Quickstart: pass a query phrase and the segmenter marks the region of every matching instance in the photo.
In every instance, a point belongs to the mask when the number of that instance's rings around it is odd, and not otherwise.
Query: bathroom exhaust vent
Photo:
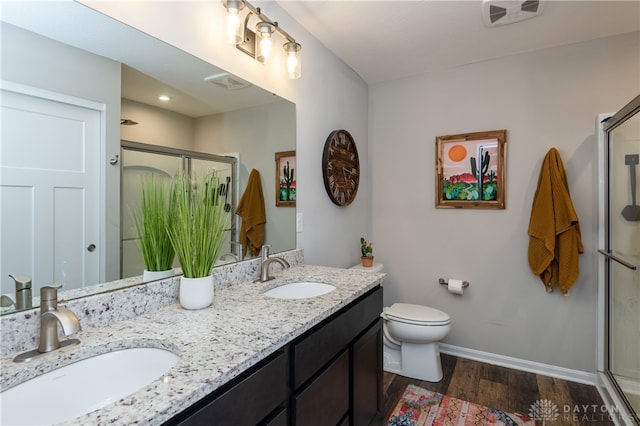
[[[212,75],[204,78],[205,81],[212,83],[229,90],[237,90],[249,87],[252,84],[228,73],[221,73],[219,74]]]
[[[538,16],[542,13],[544,6],[544,2],[539,0],[528,0],[524,1],[506,0],[483,0],[482,13],[485,26],[492,27],[510,24]]]

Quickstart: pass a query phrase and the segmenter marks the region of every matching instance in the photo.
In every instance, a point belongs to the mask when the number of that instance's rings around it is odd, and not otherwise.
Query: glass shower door
[[[183,161],[180,156],[149,152],[123,149],[122,154],[121,185],[121,203],[122,207],[121,218],[121,277],[125,278],[140,275],[145,268],[144,261],[137,246],[137,235],[133,218],[133,212],[140,210],[141,188],[141,182],[142,178],[152,174],[161,179],[169,180],[183,168]],[[173,266],[178,266],[176,261]]]
[[[212,174],[218,177],[221,185],[219,189],[220,201],[225,204],[225,209],[231,216],[229,228],[225,230],[221,251],[215,266],[242,260],[242,248],[236,241],[236,231],[238,224],[235,212],[238,187],[237,178],[237,157],[216,155],[126,141],[121,141],[121,263],[121,277],[126,278],[140,275],[144,269],[144,262],[137,247],[137,237],[132,212],[139,210],[141,194],[140,187],[141,178],[153,174],[159,178],[169,180],[178,173],[185,173],[194,178],[200,178]],[[176,259],[174,267],[180,266]]]
[[[640,95],[628,106],[615,115],[605,127],[606,135],[606,169],[605,173],[607,198],[606,211],[605,249],[600,251],[606,256],[606,266],[605,279],[607,294],[607,365],[608,373],[615,383],[629,406],[636,414],[640,413],[640,217],[640,205],[638,205],[638,183],[640,144]]]

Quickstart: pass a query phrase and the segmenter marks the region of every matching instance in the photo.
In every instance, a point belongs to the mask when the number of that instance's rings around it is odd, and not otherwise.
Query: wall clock
[[[334,204],[341,206],[348,206],[354,199],[358,190],[360,169],[358,153],[354,140],[348,131],[344,130],[336,130],[330,133],[325,143],[322,160],[323,180],[328,195]]]

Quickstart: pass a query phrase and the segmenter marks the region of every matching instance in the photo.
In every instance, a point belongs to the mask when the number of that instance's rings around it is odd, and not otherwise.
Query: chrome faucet
[[[239,261],[239,259],[237,255],[233,253],[229,252],[220,255],[219,260],[230,259],[233,261]]]
[[[269,258],[269,253],[270,245],[263,245],[261,249],[261,269],[260,278],[253,282],[265,282],[274,279],[274,277],[269,275],[269,266],[274,262],[278,263],[285,269],[290,267],[290,264],[283,258],[274,256]]]
[[[32,293],[31,289],[32,285],[31,278],[25,275],[19,275],[9,274],[8,276],[14,280],[15,284],[15,295],[16,299],[15,302],[8,296],[1,296],[0,306],[9,306],[13,305],[19,310],[32,307]]]
[[[78,332],[81,328],[79,320],[75,314],[70,310],[64,307],[57,307],[57,290],[62,287],[45,286],[40,289],[40,335],[38,348],[19,355],[14,358],[14,362],[19,362],[28,361],[40,355],[53,351],[62,347],[73,345],[79,343],[79,339],[68,339],[60,342],[58,338],[58,325],[59,323],[65,336]]]

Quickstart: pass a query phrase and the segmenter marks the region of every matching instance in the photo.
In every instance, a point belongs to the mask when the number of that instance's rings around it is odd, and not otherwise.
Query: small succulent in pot
[[[372,248],[373,243],[372,241],[368,241],[363,237],[361,237],[360,240],[362,257],[373,257],[373,246]]]

